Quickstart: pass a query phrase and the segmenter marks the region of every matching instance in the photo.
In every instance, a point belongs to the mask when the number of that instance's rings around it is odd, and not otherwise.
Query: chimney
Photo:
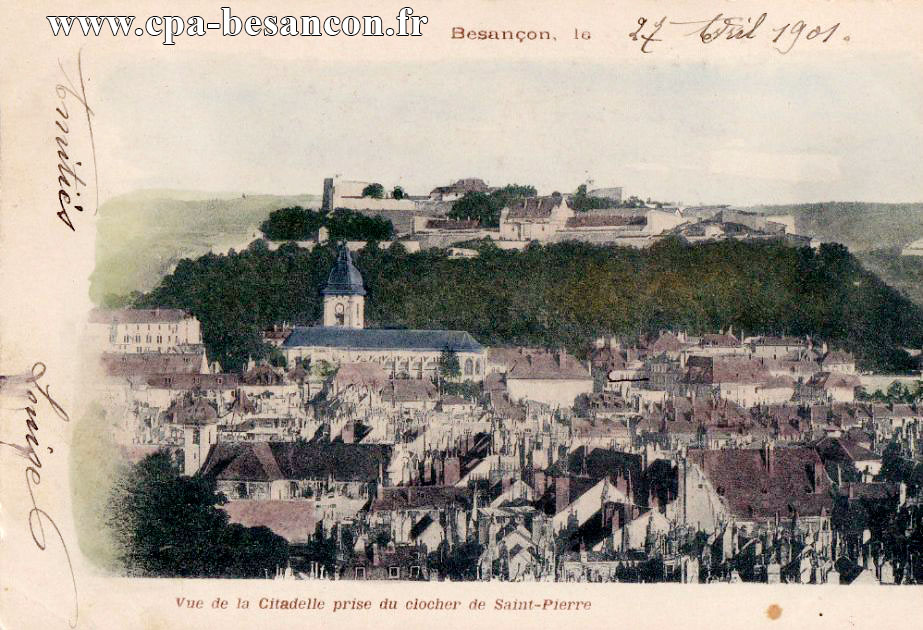
[[[824,465],[821,461],[815,461],[813,468],[813,482],[814,492],[816,493],[821,491],[825,485],[824,481],[826,477],[826,471]]]
[[[570,503],[570,478],[566,476],[555,477],[556,514],[562,512]]]
[[[446,458],[444,468],[444,484],[447,486],[454,486],[460,479],[460,459],[456,456]]]

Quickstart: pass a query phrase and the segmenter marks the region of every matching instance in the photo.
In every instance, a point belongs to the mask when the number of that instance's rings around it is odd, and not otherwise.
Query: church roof
[[[441,351],[448,348],[457,352],[478,352],[484,349],[469,333],[462,331],[390,329],[354,329],[338,327],[295,327],[292,333],[283,344],[284,347],[323,347],[350,348],[368,350],[390,350],[395,349],[434,350]]]
[[[343,246],[334,265],[329,274],[327,284],[322,291],[322,295],[366,295],[361,274],[352,261],[351,253],[347,247]]]

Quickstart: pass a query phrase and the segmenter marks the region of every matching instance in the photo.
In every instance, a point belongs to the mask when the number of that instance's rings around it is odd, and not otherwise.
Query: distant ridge
[[[96,268],[91,277],[90,298],[98,304],[102,304],[107,295],[123,295],[133,291],[145,291],[155,286],[163,276],[171,272],[179,260],[189,257],[194,258],[210,252],[225,252],[232,248],[242,249],[261,236],[258,225],[275,209],[295,205],[319,207],[320,195],[309,194],[288,196],[282,195],[159,189],[145,189],[115,197],[102,204],[99,210],[96,252]]]

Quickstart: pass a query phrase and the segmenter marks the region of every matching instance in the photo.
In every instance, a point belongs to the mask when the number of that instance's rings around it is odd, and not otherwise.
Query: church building
[[[446,350],[454,351],[458,357],[462,380],[483,381],[486,364],[486,349],[465,331],[392,329],[365,329],[364,303],[366,292],[361,274],[354,264],[349,249],[344,246],[340,252],[323,291],[323,326],[295,327],[283,344],[282,349],[290,365],[300,358],[307,358],[312,362],[325,361],[333,365],[348,363],[378,363],[392,378],[431,378],[437,375],[440,355]]]

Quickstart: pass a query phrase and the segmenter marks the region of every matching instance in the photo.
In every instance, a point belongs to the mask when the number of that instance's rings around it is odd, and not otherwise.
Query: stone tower
[[[351,253],[344,244],[340,250],[337,260],[330,272],[327,283],[322,293],[324,299],[323,318],[323,326],[359,329],[364,328],[364,298],[366,294],[361,274],[352,262]]]

